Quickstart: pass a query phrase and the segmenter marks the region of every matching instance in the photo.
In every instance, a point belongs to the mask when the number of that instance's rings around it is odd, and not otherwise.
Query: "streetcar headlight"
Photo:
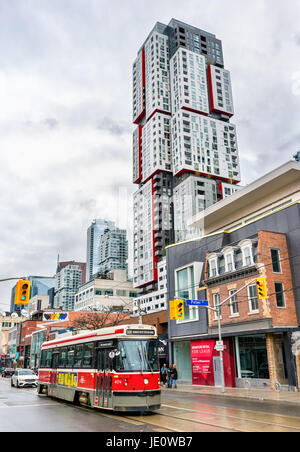
[[[149,384],[149,381],[146,377],[144,380],[144,384],[146,385]]]

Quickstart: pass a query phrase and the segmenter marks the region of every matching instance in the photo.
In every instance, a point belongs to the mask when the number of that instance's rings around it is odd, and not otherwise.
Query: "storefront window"
[[[267,354],[266,339],[264,335],[260,335],[258,336],[245,336],[236,338],[237,366],[237,374],[239,378],[246,378],[265,379],[269,379],[269,372]]]
[[[169,364],[176,364],[178,371],[178,379],[190,382],[192,381],[192,377],[191,354],[191,345],[190,341],[184,341],[180,342],[174,342],[174,362]]]

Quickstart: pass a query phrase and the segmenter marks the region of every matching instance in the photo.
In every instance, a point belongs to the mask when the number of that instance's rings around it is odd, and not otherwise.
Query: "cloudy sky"
[[[101,0],[0,0],[0,150],[1,154],[0,177],[0,279],[28,275],[52,276],[55,271],[58,252],[61,260],[86,260],[86,230],[93,218],[110,218],[130,231],[131,215],[132,174],[131,147],[132,138],[131,109],[131,75],[132,63],[140,46],[157,21],[167,23],[173,17],[213,33],[223,41],[225,67],[231,71],[236,114],[233,121],[237,126],[243,186],[290,159],[300,147],[300,2],[296,0],[172,0],[116,0],[112,2]],[[0,311],[9,306],[11,288],[14,283],[0,283]]]

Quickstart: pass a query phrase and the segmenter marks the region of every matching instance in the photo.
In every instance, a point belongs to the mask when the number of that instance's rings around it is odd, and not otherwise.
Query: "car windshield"
[[[35,375],[33,371],[31,370],[20,370],[19,373],[19,375],[25,375],[23,376],[30,375]]]
[[[120,353],[116,358],[116,371],[120,372],[125,371],[158,371],[158,361],[157,340],[120,340],[119,342],[118,349]]]

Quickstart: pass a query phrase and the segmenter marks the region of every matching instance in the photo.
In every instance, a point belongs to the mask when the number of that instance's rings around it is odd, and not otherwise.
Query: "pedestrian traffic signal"
[[[258,298],[260,299],[264,299],[267,298],[267,293],[266,280],[263,276],[262,278],[257,279],[256,285],[257,285]]]
[[[17,283],[15,293],[15,300],[14,304],[17,305],[26,305],[29,303],[30,295],[31,282],[27,280],[19,280]]]
[[[183,320],[184,318],[184,301],[182,300],[174,300],[175,302],[175,314],[176,320]]]

